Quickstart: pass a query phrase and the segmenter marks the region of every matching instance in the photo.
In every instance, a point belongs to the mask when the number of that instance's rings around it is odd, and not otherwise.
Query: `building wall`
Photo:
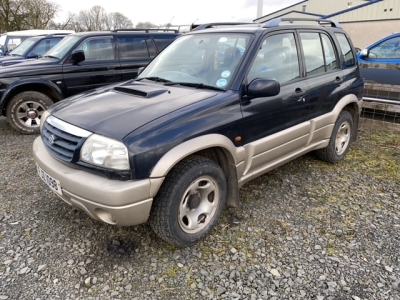
[[[306,7],[304,12],[317,14],[326,15],[339,11],[343,10],[348,8],[348,3],[351,2],[353,7],[357,5],[363,4],[366,2],[362,0],[309,0],[307,1],[303,1],[297,4],[276,12],[260,18],[255,20],[255,22],[260,23],[264,22],[268,20],[288,13],[291,11],[296,10],[302,12],[304,4]],[[303,14],[302,17],[306,17]],[[388,1],[394,1],[390,0]]]
[[[379,2],[338,15],[331,17],[340,22],[366,21],[382,20],[395,19],[400,19],[400,0],[385,0]]]
[[[400,31],[400,20],[387,20],[383,21],[371,21],[361,22],[341,23],[342,27],[348,32],[352,40],[355,47],[364,48],[369,45],[378,40],[392,33]]]

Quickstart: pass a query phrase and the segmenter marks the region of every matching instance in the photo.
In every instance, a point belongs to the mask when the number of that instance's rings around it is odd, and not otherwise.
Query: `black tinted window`
[[[349,42],[344,34],[336,33],[335,34],[336,36],[340,45],[341,50],[343,55],[344,55],[345,61],[345,65],[346,67],[350,67],[355,66],[355,60],[354,55]]]
[[[174,40],[176,36],[174,35],[162,35],[158,36],[153,36],[153,38],[159,51],[161,51]]]
[[[143,35],[142,37],[138,36],[128,36],[124,37],[118,37],[118,39],[121,55],[121,59],[125,59],[146,58],[150,58],[149,53],[146,42],[146,39]]]

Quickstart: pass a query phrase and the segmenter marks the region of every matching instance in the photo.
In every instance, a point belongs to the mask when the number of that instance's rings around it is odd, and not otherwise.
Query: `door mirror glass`
[[[274,79],[257,78],[250,82],[250,83],[247,88],[247,95],[251,97],[266,97],[275,96],[279,94],[280,92],[280,85],[278,81]]]

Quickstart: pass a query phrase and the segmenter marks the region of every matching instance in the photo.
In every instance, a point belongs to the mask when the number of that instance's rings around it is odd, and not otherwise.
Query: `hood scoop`
[[[169,89],[139,84],[129,84],[131,85],[126,85],[118,86],[113,88],[114,91],[145,98],[152,98],[160,95],[167,92],[170,93]]]

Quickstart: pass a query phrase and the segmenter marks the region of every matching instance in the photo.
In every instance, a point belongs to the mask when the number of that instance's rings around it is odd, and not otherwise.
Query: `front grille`
[[[69,162],[73,162],[75,155],[79,155],[75,153],[79,148],[85,138],[71,134],[56,127],[50,124],[46,121],[43,125],[42,132],[42,139],[46,147],[51,154],[57,158],[64,161]]]

